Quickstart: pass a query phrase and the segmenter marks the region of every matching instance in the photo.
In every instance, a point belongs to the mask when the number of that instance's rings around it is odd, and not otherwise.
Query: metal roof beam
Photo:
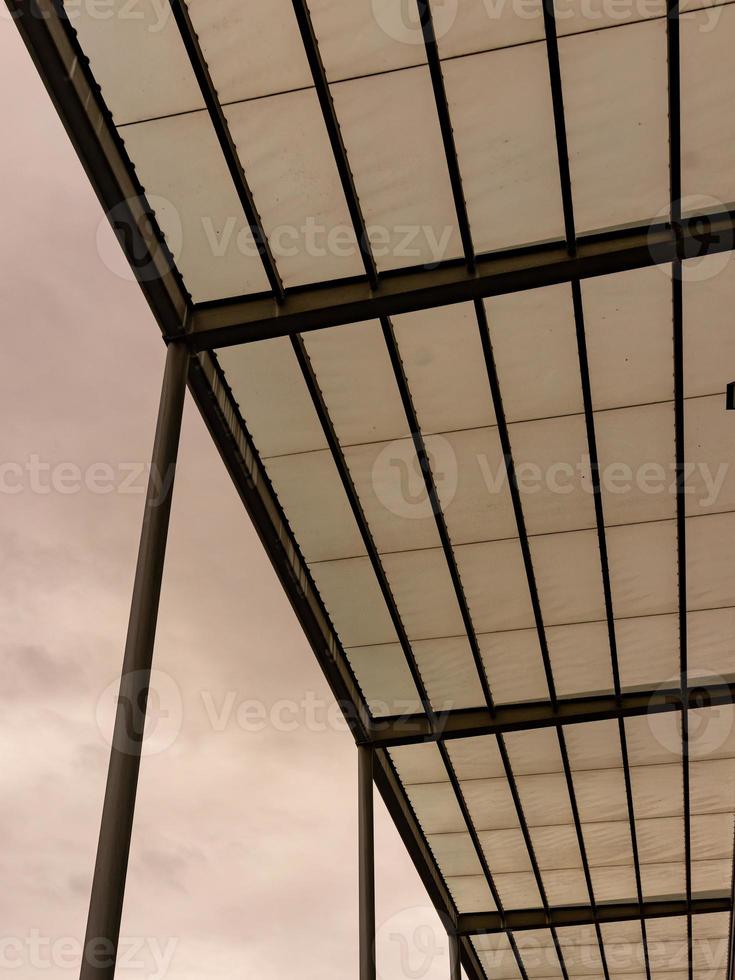
[[[623,692],[618,699],[614,693],[557,699],[555,706],[548,701],[496,705],[494,714],[487,708],[460,709],[436,713],[434,729],[426,715],[416,714],[377,719],[372,722],[370,740],[374,747],[387,747],[440,739],[445,740],[483,735],[494,735],[515,731],[552,727],[681,710],[682,697],[680,688],[660,688],[653,690]],[[709,683],[699,678],[696,685],[689,688],[689,707],[696,709],[735,702],[735,681]]]
[[[672,917],[686,915],[688,906],[686,896],[679,898],[642,903],[632,902],[598,903],[595,910],[588,906],[551,907],[548,917],[544,909],[526,909],[506,911],[502,918],[497,912],[463,913],[458,916],[458,933],[465,936],[503,932],[507,930],[518,931],[588,925],[626,921]],[[731,910],[731,897],[728,892],[692,896],[692,914],[707,914],[727,912]]]
[[[461,261],[453,260],[383,275],[375,288],[365,278],[337,281],[286,290],[286,299],[280,305],[270,296],[240,298],[195,305],[191,319],[192,341],[195,350],[210,349],[362,321],[523,290],[672,262],[676,254],[676,234],[669,225],[641,225],[577,239],[576,255],[570,256],[565,241],[478,256],[474,273]],[[680,246],[685,257],[692,258],[735,249],[735,210],[713,214],[699,214],[682,219]]]

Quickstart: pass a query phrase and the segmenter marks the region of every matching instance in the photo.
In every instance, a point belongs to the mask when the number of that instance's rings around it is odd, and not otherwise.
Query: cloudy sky
[[[89,184],[3,4],[0,8],[0,57],[6,82],[0,89],[4,141],[0,161],[3,354],[0,360],[2,589],[2,670],[0,722],[0,976],[63,978],[77,976],[107,763],[105,692],[120,667],[143,501],[141,467],[149,457],[164,354],[158,330],[135,284],[116,276],[98,256],[115,248]],[[143,760],[123,926],[129,963],[117,976],[202,980],[236,977],[350,978],[357,975],[356,756],[350,735],[324,720],[329,698],[325,682],[196,411],[187,400],[154,663],[181,698],[181,730],[171,746]],[[377,877],[382,976],[397,976],[388,938],[408,920],[432,922],[424,892],[380,803],[376,803]],[[299,705],[306,697],[314,707],[300,715],[318,723],[298,723],[277,704],[282,698]],[[269,724],[249,723],[238,708],[254,699],[264,705]]]

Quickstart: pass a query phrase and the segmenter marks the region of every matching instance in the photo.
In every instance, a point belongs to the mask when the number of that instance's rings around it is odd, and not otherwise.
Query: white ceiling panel
[[[683,862],[676,864],[662,864],[642,865],[641,872],[642,890],[645,898],[649,899],[684,894],[686,890],[686,881],[685,866]],[[684,945],[684,956],[686,956],[686,945]]]
[[[533,617],[525,572],[520,547],[516,539],[464,545],[455,548],[455,556],[474,627],[477,632],[484,632],[515,629],[533,626]]]
[[[591,231],[647,219],[668,212],[668,141],[666,37],[664,20],[649,22],[559,39],[559,49],[577,233]]]
[[[428,836],[427,841],[444,875],[461,876],[467,876],[478,875],[482,873],[480,861],[469,833],[456,833],[454,834],[437,834]]]
[[[631,717],[624,720],[629,762],[632,766],[676,763],[681,761],[681,718],[678,710]],[[722,731],[722,726],[719,716],[707,715],[701,718],[704,729],[711,720],[719,735]],[[692,730],[693,736],[697,727],[693,715]],[[692,740],[690,750],[690,758],[694,757]],[[702,751],[706,753],[706,747],[702,743]]]
[[[592,867],[590,872],[596,901],[603,902],[609,902],[629,900],[631,896],[636,894],[636,881],[634,868],[631,862],[630,866],[620,867]],[[635,959],[631,962],[631,970],[639,967]]]
[[[554,4],[557,32],[560,36],[570,34],[621,26],[631,22],[657,17],[664,17],[666,13],[666,0],[652,0],[646,3],[611,5],[600,0],[556,0]]]
[[[440,541],[431,504],[412,439],[406,438],[388,442],[363,444],[349,447],[343,450],[349,471],[376,546],[380,552],[389,552],[439,547]],[[457,477],[453,456],[442,444],[439,448],[440,467],[435,467],[437,484],[443,486],[443,476],[454,485]]]
[[[369,559],[363,557],[317,563],[309,567],[323,601],[343,644],[348,647],[397,642],[396,634]]]
[[[398,8],[389,0],[371,0],[370,4],[357,0],[310,0],[309,5],[323,63],[330,81],[395,70],[423,63],[426,59],[416,12],[412,0]]]
[[[406,787],[407,794],[424,833],[428,834],[451,833],[465,833],[467,829],[458,803],[451,785],[448,781],[443,782],[416,784]]]
[[[512,504],[504,456],[497,427],[467,430],[428,437],[426,441],[436,485],[451,540],[457,545],[476,542],[517,537],[517,526]]]
[[[570,824],[573,819],[570,800],[564,775],[560,773],[517,776],[516,781],[524,813],[528,826],[535,826],[551,824]]]
[[[577,869],[565,869],[557,871],[546,871],[543,876],[548,902],[553,905],[578,905],[588,904],[590,899],[585,877],[582,868]]]
[[[517,813],[507,781],[503,778],[475,779],[461,782],[461,786],[473,823],[478,831],[512,829],[518,826]]]
[[[731,551],[729,545],[735,534],[735,514],[720,514],[688,518],[686,522],[687,578],[687,602],[690,609],[706,608],[735,605],[735,581],[731,575]]]
[[[674,687],[678,678],[680,648],[678,614],[615,620],[615,630],[621,683],[622,689],[639,687],[652,688],[669,679],[675,679]]]
[[[629,822],[625,821],[589,823],[582,826],[586,852],[590,865],[595,867],[633,865],[633,852]],[[635,887],[629,894],[635,894]]]
[[[568,752],[570,765],[573,771],[618,768],[622,767],[621,748],[617,721],[612,718],[598,722],[569,725],[565,727],[564,734]]]
[[[547,628],[546,633],[547,641],[557,693],[561,696],[609,691],[613,689],[613,679],[607,622],[595,622]]]
[[[342,326],[338,328],[311,332],[304,335],[304,342],[337,435],[343,446],[397,439],[410,435],[380,324],[376,320]]]
[[[484,779],[504,776],[505,772],[501,756],[495,736],[486,735],[459,739],[448,740],[447,745],[451,760],[459,779],[464,780]]]
[[[689,611],[687,617],[688,651],[688,665],[690,676],[708,677],[713,676],[727,676],[735,673],[735,608],[726,608],[700,612]]]
[[[485,302],[485,306],[506,419],[510,422],[546,418],[583,412],[583,405],[571,288],[566,283],[489,298]]]
[[[290,342],[287,338],[279,338],[256,344],[227,347],[218,352],[218,356],[256,447],[263,458],[326,449],[327,442]]]
[[[683,814],[683,777],[681,764],[635,767],[631,767],[631,781],[636,818],[679,816]]]
[[[530,871],[532,867],[527,849],[520,829],[485,831],[478,835],[490,868],[497,874]]]
[[[395,643],[359,647],[347,648],[346,653],[371,712],[374,717],[392,716],[417,713],[423,710],[419,695],[410,673],[406,659],[399,644]]]
[[[517,481],[522,500],[527,532],[532,535],[579,530],[596,526],[585,422],[583,415],[565,417],[513,424],[509,429]]]
[[[461,255],[461,246],[434,98],[427,68],[420,67],[403,72],[357,79],[333,87],[332,92],[341,128],[377,265],[381,271],[436,262]]]
[[[413,745],[397,746],[390,749],[389,754],[404,785],[439,782],[446,782],[448,775],[438,747],[433,742]]]
[[[564,624],[579,622],[598,621],[606,618],[596,530],[555,534],[533,537],[530,542],[532,557],[544,620],[547,625]]]
[[[729,54],[735,35],[735,10],[730,4],[718,8],[716,26],[712,21],[712,11],[693,12],[680,16],[681,50],[681,111],[682,191],[685,196],[703,196],[727,204],[735,198],[735,180],[732,173],[731,148],[735,133],[735,125],[723,107],[731,105],[735,95],[735,80],[727,67]]]
[[[733,829],[733,813],[708,814],[692,815],[690,832],[692,855],[693,860],[715,860],[732,857],[732,846],[731,833]]]
[[[463,631],[463,624],[457,599],[443,550],[442,549],[396,553],[382,556],[382,562],[405,629],[410,639],[426,639],[438,637],[459,636]]]
[[[684,821],[682,816],[657,819],[636,820],[636,834],[639,852],[639,858],[642,864],[673,863],[681,863],[684,859]],[[694,818],[692,818],[692,844],[696,835],[694,831]],[[711,819],[699,817],[695,819]]]
[[[674,521],[663,521],[655,523],[612,527],[606,529],[606,536],[614,613],[617,617],[642,616],[677,611],[676,525]]]
[[[318,99],[314,88],[240,103],[226,108],[225,114],[277,265],[285,287],[361,274],[364,269]]]
[[[168,245],[194,301],[199,302],[267,290],[268,281],[213,127],[207,113],[197,112],[126,126],[122,133],[126,148],[136,168],[137,174]]]
[[[607,769],[605,770],[575,772],[573,778],[580,817],[583,823],[603,820],[627,820],[627,804],[623,769]]]
[[[405,372],[410,386],[418,419],[424,433],[443,432],[480,427],[495,424],[495,417],[474,304],[462,303],[395,316],[392,321]]]
[[[672,488],[675,476],[674,465],[675,455],[674,410],[673,402],[605,411],[594,414],[601,487],[605,520],[608,525],[672,519],[676,514],[676,498]]]
[[[541,898],[534,874],[530,872],[519,872],[510,874],[496,874],[494,880],[502,903],[505,908],[538,908],[542,903]]]
[[[485,0],[464,0],[458,3],[434,4],[432,9],[439,50],[442,58],[456,57],[470,53],[515,45],[543,39],[543,15],[540,2],[532,0],[520,7],[512,4],[490,3]]]
[[[735,473],[732,466],[733,450],[731,415],[726,411],[723,394],[691,399],[685,402],[685,458],[689,468],[686,478],[686,506],[688,515],[711,513],[735,510]]]
[[[412,649],[434,710],[439,712],[457,709],[484,706],[485,700],[476,665],[466,636],[427,640],[416,640],[412,642]]]
[[[526,973],[529,978],[550,978],[563,976],[561,967],[550,930],[530,930],[522,932],[515,933],[514,938],[525,968]]]
[[[120,125],[203,108],[204,101],[192,69],[169,4],[148,0],[140,0],[132,5],[129,0],[107,0],[102,4],[65,0],[64,7],[76,32],[116,124]]]
[[[443,72],[470,223],[476,251],[486,251],[563,237],[563,220],[546,52],[544,44],[532,44],[505,51],[496,51],[444,62]],[[493,98],[477,99],[477,91],[492,92]]]
[[[338,558],[351,558],[366,553],[365,546],[350,507],[332,455],[328,450],[277,457],[268,461],[267,471],[280,502],[288,516],[291,527],[307,562],[315,562]]]
[[[595,411],[629,405],[639,405],[673,399],[673,336],[671,283],[669,267],[654,266],[611,275],[586,279],[581,282],[592,403]]]
[[[731,366],[735,359],[735,337],[731,327],[730,311],[735,303],[735,255],[716,254],[684,263],[683,308],[684,380],[685,396],[690,397],[714,394],[723,394],[731,377]]]
[[[469,877],[447,877],[447,885],[460,913],[469,912],[492,911],[496,907],[488,884],[484,876],[477,875]]]
[[[548,699],[549,694],[537,632],[535,628],[480,634],[478,640],[494,700],[498,703],[508,703]]]
[[[693,813],[706,813],[733,812],[735,808],[735,758],[700,761],[689,761],[690,779],[691,809]]]
[[[187,0],[189,13],[221,103],[230,103],[311,86],[313,82],[291,0],[250,0],[246,5],[239,0]]]
[[[503,737],[511,763],[512,770],[517,776],[539,774],[563,771],[563,764],[556,731],[552,729],[542,728],[506,733]]]

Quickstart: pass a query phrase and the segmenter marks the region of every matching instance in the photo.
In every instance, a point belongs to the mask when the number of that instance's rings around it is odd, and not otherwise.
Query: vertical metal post
[[[189,359],[188,351],[181,342],[168,345],[134,584],[103,810],[80,976],[80,980],[111,980],[114,976],[142,745],[154,642]]]
[[[448,932],[450,967],[450,980],[461,980],[461,972],[460,949],[459,938],[455,932]]]
[[[360,980],[375,980],[376,975],[375,954],[375,892],[374,869],[373,777],[373,749],[369,746],[358,746],[359,820],[359,920]]]

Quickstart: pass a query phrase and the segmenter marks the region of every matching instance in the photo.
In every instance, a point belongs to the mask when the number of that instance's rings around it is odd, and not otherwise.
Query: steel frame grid
[[[296,333],[287,321],[299,311],[286,310],[280,323],[263,315],[263,299],[193,307],[134,177],[111,120],[60,7],[54,0],[6,1],[105,209],[123,205],[138,247],[142,245],[162,271],[156,281],[140,283],[166,338],[183,338],[192,352],[205,349],[217,331],[223,343],[242,342],[233,335],[247,329],[243,340],[257,339],[258,329]],[[358,297],[362,283],[346,284],[355,294],[345,305],[332,307],[321,327],[367,318],[348,303],[372,304],[374,316],[382,317],[385,336],[390,343],[390,325],[383,310],[386,302],[397,312],[460,301],[455,297],[474,298],[556,281],[575,281],[587,276],[673,260],[677,264],[690,255],[732,249],[735,224],[729,212],[706,219],[705,244],[692,221],[683,225],[672,207],[673,226],[654,230],[641,228],[599,236],[579,248],[567,233],[568,262],[555,255],[553,245],[488,259],[489,276],[461,275],[447,262],[437,280],[424,270],[407,289],[404,275],[392,278],[401,285],[388,296]],[[373,726],[333,630],[213,355],[206,353],[191,360],[188,383],[331,685],[341,701],[358,743],[371,742]],[[599,922],[682,914],[681,902],[624,904],[502,913],[497,919],[457,914],[387,754],[376,748],[375,779],[438,909],[445,905],[460,936],[463,965],[474,978],[481,970],[475,951],[465,936],[496,929],[511,931],[584,921]],[[710,898],[691,894],[691,865],[687,859],[688,886],[685,908],[690,923],[692,913],[733,910],[733,895]],[[669,40],[670,99],[678,117],[678,27],[675,41]],[[680,171],[677,122],[672,124],[672,198],[676,200],[674,173]],[[685,720],[690,702],[684,646],[681,697],[678,706]],[[617,684],[613,712],[621,727],[627,707]],[[222,310],[236,322],[244,304],[257,314],[252,320],[221,324]],[[551,687],[547,716],[557,713],[560,706]],[[487,698],[491,725],[498,727],[491,699]],[[248,330],[258,316],[270,326]],[[730,685],[722,703],[733,701]],[[298,291],[303,296],[318,292],[318,288]],[[327,292],[339,290],[343,283],[325,287]],[[313,306],[309,315],[319,318],[319,306]],[[689,925],[689,962],[691,979],[691,929]],[[677,458],[683,440],[678,429]],[[549,722],[562,732],[560,721]],[[589,254],[579,254],[588,243]]]

